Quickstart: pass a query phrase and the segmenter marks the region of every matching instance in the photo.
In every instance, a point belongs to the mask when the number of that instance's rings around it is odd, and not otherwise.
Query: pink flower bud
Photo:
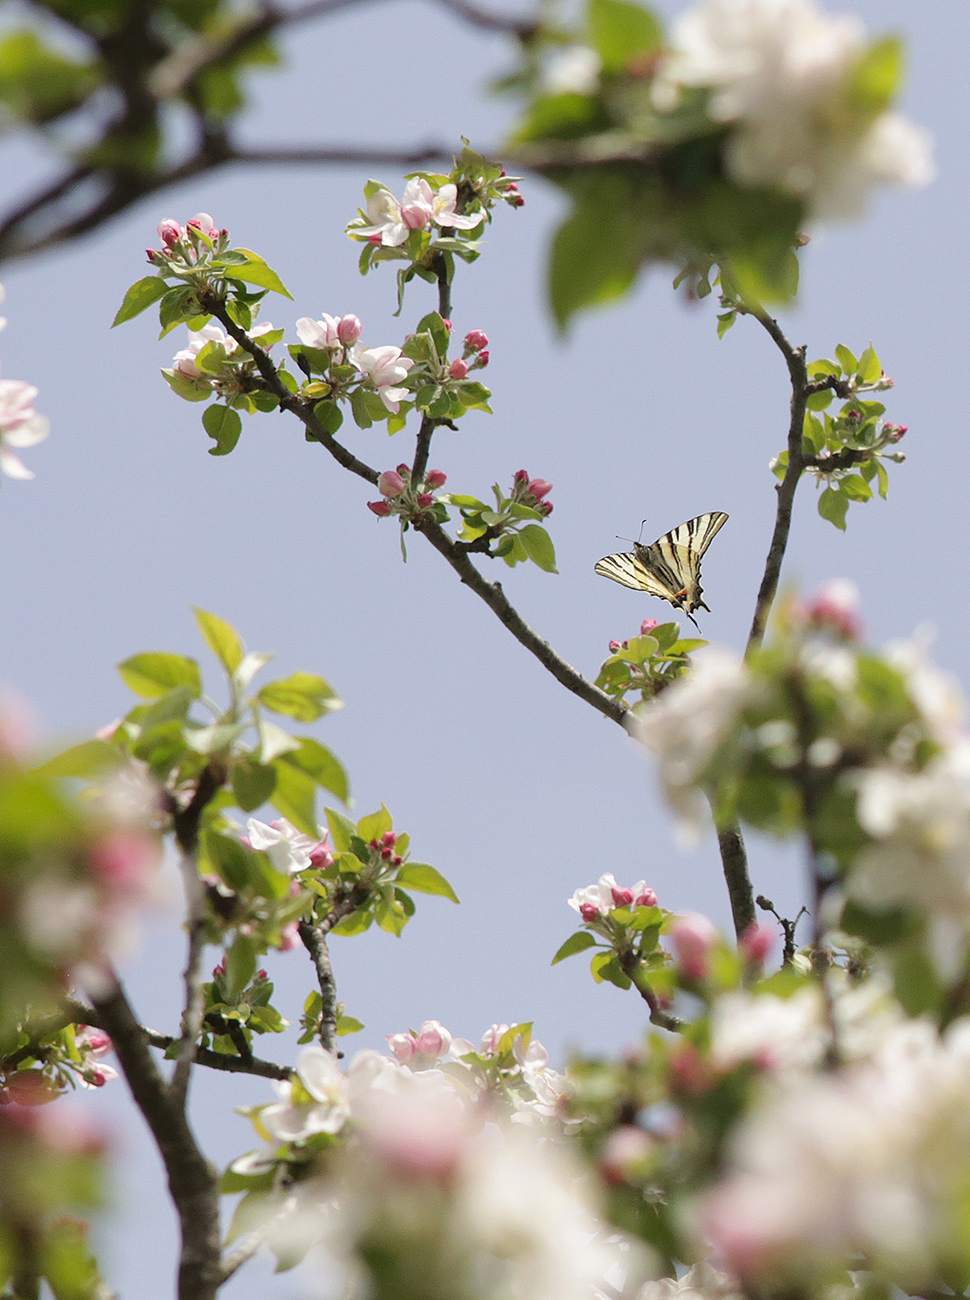
[[[611,893],[614,904],[618,907],[627,907],[633,903],[634,895],[632,889],[625,887],[615,887],[611,889]]]
[[[447,477],[443,471],[435,469],[431,469],[426,475],[426,483],[433,488],[439,488],[445,485]]]
[[[257,972],[256,978],[261,981],[268,981],[269,978],[268,973],[264,968],[259,968]]]
[[[337,337],[343,344],[353,344],[360,338],[362,331],[362,323],[359,318],[354,315],[345,315],[337,322]]]
[[[544,515],[548,515],[552,513],[554,508],[553,503],[545,501],[536,506],[539,512]]]
[[[469,369],[467,362],[461,358],[457,358],[451,362],[449,369],[449,374],[452,379],[459,380],[466,379]]]
[[[512,206],[518,208],[524,206],[525,200],[523,196],[519,193],[515,193],[510,200]],[[508,187],[511,189],[516,188],[513,186]]]
[[[642,906],[653,907],[658,906],[658,898],[654,890],[650,887],[646,887],[635,896],[634,905],[638,907]]]
[[[406,1064],[412,1061],[417,1054],[417,1043],[411,1033],[398,1033],[391,1035],[387,1035],[386,1038],[390,1051],[399,1063]]]
[[[379,476],[377,487],[380,493],[386,498],[394,498],[398,496],[404,491],[405,483],[400,473],[393,471],[386,471]]]
[[[718,930],[707,917],[694,913],[689,913],[676,918],[670,930],[670,936],[678,962],[684,975],[690,980],[701,981],[707,976],[709,954],[718,940]]]
[[[883,433],[887,435],[892,442],[898,442],[907,431],[908,426],[894,424],[886,422],[883,427]]]
[[[642,1129],[635,1125],[624,1125],[613,1130],[605,1142],[600,1155],[599,1170],[607,1185],[619,1185],[624,1183],[646,1163],[654,1148],[654,1140]]]
[[[620,643],[612,639],[609,643],[609,648],[611,652],[616,653],[620,647]]]
[[[383,861],[390,861],[392,854],[392,850],[388,848],[384,848],[380,850],[380,855]]]
[[[213,218],[207,213],[201,212],[192,217],[187,223],[187,227],[193,227],[197,228],[211,238],[217,238],[219,234],[219,230],[215,225]]]
[[[483,350],[478,353],[474,368],[485,368],[489,364],[490,354],[488,350]]]
[[[299,934],[299,924],[296,920],[285,926],[281,932],[279,947],[280,951],[286,952],[290,951],[299,946],[301,942]]]
[[[658,625],[658,620],[654,619],[647,619],[642,622],[640,631],[641,635],[647,635],[653,631]]]
[[[393,867],[399,867],[403,862],[403,856],[395,854],[391,860]]]
[[[397,471],[406,482],[410,477],[410,468],[407,464],[402,462],[397,467]]]
[[[488,336],[482,331],[477,329],[468,332],[465,337],[463,345],[467,352],[479,352],[488,347],[489,343]]]
[[[752,922],[740,936],[738,944],[739,951],[748,965],[761,966],[770,953],[775,941],[775,935],[773,929],[768,926]]]
[[[157,228],[157,233],[164,247],[170,247],[177,242],[183,237],[184,232],[180,224],[172,218],[166,218],[161,221]]]
[[[858,590],[852,581],[836,579],[824,584],[806,606],[805,614],[810,622],[820,629],[828,631],[846,640],[858,640],[862,633],[862,625],[856,613],[859,596]]]
[[[226,975],[226,960],[224,956],[219,963],[213,968],[212,973],[213,977],[217,979]]]
[[[387,831],[382,835],[381,842],[384,848],[393,848],[396,843],[397,837],[393,831]]]
[[[428,493],[423,493],[418,495],[417,500],[418,507],[422,509],[429,509],[434,503],[434,499],[432,495]]]
[[[427,208],[420,204],[407,204],[401,206],[401,218],[410,231],[423,228],[429,222],[431,214]]]
[[[99,1088],[104,1086],[108,1082],[110,1078],[115,1077],[113,1070],[110,1075],[105,1069],[97,1068],[88,1075],[90,1081],[95,1088]]]
[[[521,469],[514,474],[514,482],[518,484],[528,483],[530,477],[527,471]]]
[[[537,478],[530,481],[529,486],[529,492],[534,498],[539,499],[545,496],[551,491],[553,486],[550,482]]]
[[[601,915],[600,910],[594,904],[587,902],[583,902],[579,908],[580,915],[583,921],[589,924],[596,922],[600,919]]]
[[[386,516],[390,514],[390,508],[385,501],[375,501],[373,502],[367,502],[367,507],[376,515],[380,517]]]
[[[79,1035],[79,1045],[87,1048],[90,1053],[97,1055],[102,1055],[113,1050],[113,1044],[108,1034],[101,1030],[88,1027],[83,1032],[83,1036]]]
[[[451,332],[453,326],[451,320],[447,318],[442,318],[442,324],[446,331]]]
[[[423,1055],[435,1059],[447,1053],[451,1045],[452,1035],[441,1023],[435,1020],[425,1021],[421,1026],[416,1037],[417,1050]]]
[[[332,865],[334,861],[334,856],[329,846],[321,841],[311,850],[309,855],[311,866],[316,869],[321,870],[325,869]]]
[[[143,833],[131,830],[115,830],[106,834],[90,848],[88,857],[92,869],[103,885],[110,890],[128,894],[141,892],[149,875],[158,864],[159,854],[157,841]]]

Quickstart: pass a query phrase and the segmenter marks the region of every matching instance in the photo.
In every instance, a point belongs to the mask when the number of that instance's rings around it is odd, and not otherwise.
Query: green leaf
[[[821,517],[831,522],[840,530],[845,531],[845,520],[850,498],[837,489],[827,487],[820,495],[818,503],[818,511]]]
[[[842,368],[842,372],[847,376],[853,376],[857,373],[858,363],[854,355],[843,344],[838,344],[835,349],[836,356]]]
[[[277,292],[288,298],[292,297],[278,276],[267,264],[264,259],[250,250],[243,248],[239,248],[232,251],[245,256],[244,263],[233,263],[231,271],[232,277],[240,279],[246,283],[251,284]],[[219,265],[217,260],[214,264]]]
[[[252,980],[255,974],[258,949],[255,940],[248,936],[237,935],[236,939],[225,954],[226,968],[225,982],[227,991],[232,997],[238,997]]]
[[[228,455],[235,448],[241,433],[242,425],[240,417],[234,409],[218,403],[209,406],[203,414],[202,421],[207,434],[216,442],[216,446],[208,449],[209,454],[216,456]]]
[[[578,311],[613,301],[625,294],[633,283],[642,260],[649,233],[648,224],[636,186],[617,173],[591,171],[574,187],[575,207],[553,238],[549,276],[550,300],[557,324],[562,331]],[[610,239],[603,239],[603,229],[610,229]]]
[[[574,933],[558,949],[552,960],[551,965],[554,965],[571,956],[584,951],[596,944],[595,937],[588,931],[582,930]]]
[[[264,763],[271,763],[282,755],[299,748],[299,741],[282,728],[271,722],[261,718],[258,724],[258,728],[260,739],[260,760]]]
[[[378,925],[387,932],[399,937],[409,920],[409,916],[401,900],[396,899],[391,902],[383,900],[376,905],[374,915]]]
[[[625,71],[644,57],[659,52],[662,42],[662,29],[653,14],[628,0],[589,0],[587,22],[590,43],[600,56],[604,71],[609,73]]]
[[[872,489],[863,477],[858,474],[851,474],[843,477],[840,481],[840,488],[850,500],[866,501],[872,498]]]
[[[200,631],[208,647],[230,675],[234,673],[242,661],[245,651],[244,644],[235,629],[226,621],[197,607],[192,608]]]
[[[252,876],[251,865],[251,855],[241,843],[231,836],[210,830],[204,833],[203,843],[206,855],[220,876],[231,889],[238,891],[244,889],[251,883]]]
[[[555,552],[553,542],[545,529],[538,524],[527,524],[519,531],[517,535],[522,544],[529,559],[543,570],[554,574],[558,572],[555,561]]]
[[[315,404],[313,410],[314,416],[325,431],[333,435],[338,432],[343,422],[343,414],[337,402],[331,399],[323,399]]]
[[[391,815],[383,804],[380,810],[360,819],[356,829],[358,835],[366,843],[373,839],[380,839],[386,832],[391,830],[393,825]]]
[[[164,296],[170,288],[164,280],[157,276],[143,278],[131,286],[126,293],[123,302],[112,323],[112,328],[133,318]]]
[[[885,500],[887,496],[889,483],[888,474],[881,460],[875,462],[878,479],[879,490],[880,496]]]
[[[359,1032],[365,1028],[364,1023],[353,1017],[346,1015],[340,1015],[337,1020],[335,1028],[337,1036],[345,1036]]]
[[[849,76],[846,90],[851,102],[868,116],[874,117],[887,109],[893,101],[899,88],[903,71],[903,48],[901,40],[894,36],[888,36],[874,42],[864,53]]]
[[[297,672],[287,678],[268,683],[259,691],[258,698],[263,705],[275,712],[293,717],[302,723],[316,720],[322,713],[343,707],[326,680],[312,674]]]
[[[631,980],[621,969],[615,955],[612,951],[606,951],[595,954],[591,960],[591,972],[597,982],[609,982],[624,990],[631,988]]]
[[[117,749],[108,741],[93,739],[75,745],[53,757],[36,769],[41,775],[53,777],[95,778],[119,766],[121,758]]]
[[[350,852],[352,839],[357,835],[357,829],[354,823],[343,814],[327,807],[325,813],[331,839],[334,849],[338,852]]]
[[[282,759],[278,759],[272,764],[276,774],[276,784],[272,797],[272,802],[282,816],[286,818],[298,829],[315,840],[320,836],[315,814],[315,803],[316,787],[312,778]]]
[[[331,928],[330,933],[336,935],[350,936],[364,932],[370,927],[374,918],[370,912],[362,908],[358,909],[344,918]]]
[[[412,890],[426,894],[443,896],[458,904],[458,898],[448,881],[433,867],[429,865],[408,862],[399,869],[396,879],[398,883]]]
[[[860,356],[858,363],[858,372],[862,381],[867,384],[876,382],[882,374],[882,369],[878,357],[870,343]]]
[[[282,757],[311,777],[318,785],[334,794],[344,802],[348,802],[349,788],[346,772],[342,765],[332,752],[311,737],[298,737],[299,748],[288,753]]]
[[[145,698],[158,698],[177,686],[188,686],[196,699],[203,689],[198,664],[193,660],[177,655],[159,652],[150,652],[133,656],[118,665],[118,670],[125,684],[135,693]]]
[[[231,787],[237,804],[243,811],[252,812],[268,800],[276,787],[277,777],[275,769],[270,765],[261,764],[250,755],[233,762],[230,772]]]

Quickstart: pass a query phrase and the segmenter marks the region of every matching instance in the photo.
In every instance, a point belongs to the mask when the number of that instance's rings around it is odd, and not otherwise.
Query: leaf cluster
[[[463,521],[459,536],[462,541],[473,544],[485,540],[489,555],[503,559],[510,567],[529,560],[545,572],[557,573],[554,545],[547,531],[541,524],[547,513],[524,500],[520,485],[514,484],[510,495],[506,495],[497,483],[491,487],[496,502],[493,507],[469,494],[442,494],[439,500],[459,508]]]
[[[707,641],[697,638],[680,638],[680,625],[672,622],[658,625],[648,634],[641,634],[619,644],[601,666],[594,684],[614,698],[623,701],[633,692],[639,692],[641,702],[647,702],[690,669],[690,653],[707,645]]]

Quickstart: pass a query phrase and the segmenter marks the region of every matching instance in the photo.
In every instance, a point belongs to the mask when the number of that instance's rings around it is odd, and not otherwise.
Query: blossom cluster
[[[714,121],[730,127],[724,158],[728,174],[741,186],[774,188],[804,201],[811,219],[854,218],[863,210],[869,191],[878,184],[925,185],[933,175],[928,136],[876,96],[868,99],[863,91],[865,62],[881,52],[867,43],[864,27],[856,17],[825,15],[812,0],[703,0],[676,20],[667,53],[653,85],[654,101],[662,111],[675,111],[686,96],[699,90],[708,93],[707,112]]]
[[[411,467],[402,462],[393,470],[382,472],[377,485],[382,499],[367,503],[369,509],[379,517],[398,515],[405,519],[412,519],[417,515],[431,511],[435,503],[433,492],[445,485],[446,479],[444,472],[434,469],[426,471],[423,476],[416,480],[412,477]]]
[[[188,345],[176,353],[171,367],[161,371],[178,396],[195,401],[206,400],[214,393],[230,402],[246,393],[256,372],[254,358],[217,324],[209,323],[196,330],[188,329]],[[281,335],[270,322],[259,322],[246,332],[267,351]]]
[[[165,218],[158,224],[157,233],[162,246],[161,250],[146,249],[147,260],[165,273],[178,274],[196,269],[223,253],[228,247],[230,238],[228,229],[217,227],[213,219],[208,213],[200,212],[188,220],[184,227],[173,218]]]

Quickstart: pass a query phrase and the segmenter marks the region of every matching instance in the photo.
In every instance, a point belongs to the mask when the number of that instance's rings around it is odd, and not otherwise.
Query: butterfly
[[[617,553],[604,557],[595,564],[595,572],[631,588],[666,600],[685,613],[697,627],[691,613],[698,608],[710,611],[703,601],[700,580],[700,562],[712,540],[729,516],[723,512],[710,512],[687,521],[649,545],[636,542],[634,552]]]

